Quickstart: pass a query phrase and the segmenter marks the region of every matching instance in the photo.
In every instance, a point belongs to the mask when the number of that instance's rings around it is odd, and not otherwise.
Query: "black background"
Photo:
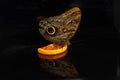
[[[36,21],[37,16],[42,16],[47,17],[56,15],[60,14],[69,9],[75,6],[77,6],[81,8],[82,12],[82,18],[80,26],[76,34],[72,39],[71,41],[72,45],[69,48],[69,52],[71,59],[81,75],[81,78],[85,78],[94,77],[100,78],[105,77],[107,78],[116,76],[117,70],[118,56],[119,50],[118,45],[119,47],[119,27],[115,25],[114,4],[113,0],[97,0],[93,1],[87,0],[80,0],[82,1],[76,0],[33,0],[29,1],[21,0],[16,1],[14,0],[1,0],[0,3],[0,45],[1,43],[0,50],[0,67],[1,65],[0,72],[0,80],[5,79],[36,79],[36,80],[47,77],[49,78],[53,74],[46,73],[39,68],[39,60],[37,57],[37,48],[47,44],[50,43],[47,41],[39,34],[38,29],[38,24],[37,19]],[[51,77],[53,78],[56,76]]]

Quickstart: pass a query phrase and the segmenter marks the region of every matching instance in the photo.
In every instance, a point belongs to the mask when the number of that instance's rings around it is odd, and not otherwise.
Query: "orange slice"
[[[38,48],[38,53],[46,55],[54,55],[62,53],[67,50],[67,45],[63,46],[55,44],[50,44],[44,47]]]
[[[39,54],[38,52],[38,57],[40,58],[52,60],[54,59],[58,59],[63,57],[66,56],[67,52],[67,51],[64,52],[59,54],[53,55],[47,55]]]

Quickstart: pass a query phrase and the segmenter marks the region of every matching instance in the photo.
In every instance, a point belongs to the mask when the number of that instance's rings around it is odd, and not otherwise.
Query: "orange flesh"
[[[53,45],[49,45],[42,48],[48,50],[53,50],[62,48],[62,46],[54,44]]]

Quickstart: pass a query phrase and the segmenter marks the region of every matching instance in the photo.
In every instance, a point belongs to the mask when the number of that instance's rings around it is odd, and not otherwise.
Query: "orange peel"
[[[52,55],[48,55],[38,54],[38,57],[44,59],[50,59],[48,60],[58,59],[63,57],[66,56],[67,52],[66,50],[65,52],[64,52],[60,54]]]
[[[55,44],[49,44],[49,45],[39,48],[38,47],[38,52],[39,54],[48,55],[54,55],[62,53],[66,51],[68,47],[67,45],[62,46]]]

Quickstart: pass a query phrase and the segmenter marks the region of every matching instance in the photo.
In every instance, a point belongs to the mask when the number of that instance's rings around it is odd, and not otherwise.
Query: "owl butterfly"
[[[63,45],[67,45],[65,44],[69,45],[70,44],[69,40],[74,36],[77,30],[81,20],[81,10],[77,7],[75,7],[65,12],[60,15],[56,16],[52,16],[52,17],[45,18],[39,21],[39,31],[42,36],[47,40],[56,44]]]

